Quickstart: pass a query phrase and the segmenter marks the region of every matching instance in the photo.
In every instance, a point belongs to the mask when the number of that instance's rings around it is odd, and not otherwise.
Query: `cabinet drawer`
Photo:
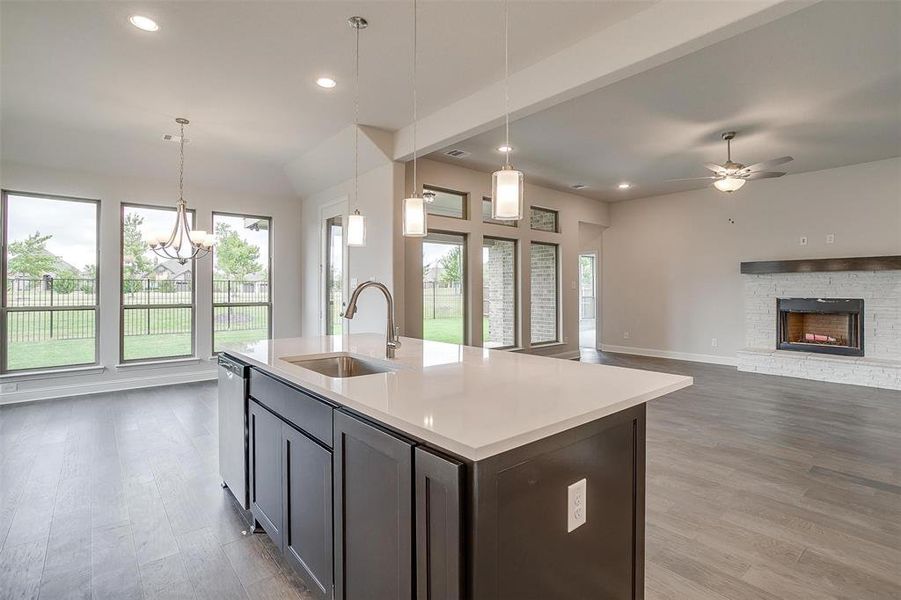
[[[250,377],[249,394],[259,402],[304,432],[330,447],[333,443],[332,426],[333,407],[299,390],[289,386],[271,377],[253,369]]]

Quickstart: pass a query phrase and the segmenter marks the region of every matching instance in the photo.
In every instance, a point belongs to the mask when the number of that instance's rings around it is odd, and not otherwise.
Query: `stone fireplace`
[[[901,390],[901,256],[840,259],[821,259],[743,263],[745,348],[737,353],[738,370],[842,383]]]
[[[861,299],[809,298],[777,298],[776,348],[786,350],[850,356],[864,356],[864,331],[863,327],[864,303]]]

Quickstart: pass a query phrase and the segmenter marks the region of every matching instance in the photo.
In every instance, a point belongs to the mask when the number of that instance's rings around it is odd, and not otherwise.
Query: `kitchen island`
[[[394,359],[385,359],[385,337],[371,334],[269,340],[225,350],[224,358],[247,366],[246,409],[247,503],[255,520],[305,578],[317,597],[353,600],[360,598],[516,598],[643,598],[645,402],[692,384],[688,377],[405,338]]]

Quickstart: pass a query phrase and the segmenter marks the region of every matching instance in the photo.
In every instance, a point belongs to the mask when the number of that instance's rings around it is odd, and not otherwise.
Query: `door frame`
[[[318,299],[317,298],[319,335],[326,335],[327,308],[325,299],[326,281],[325,267],[327,260],[326,254],[328,245],[326,221],[336,216],[342,216],[342,226],[346,234],[348,210],[348,196],[345,195],[320,207],[318,228],[319,234]],[[348,270],[349,266],[346,235],[342,235],[342,295],[346,297],[348,290]]]
[[[594,304],[595,314],[594,318],[595,322],[595,337],[593,349],[599,350],[600,330],[599,280],[599,253],[595,250],[579,251],[577,260],[581,261],[581,257],[586,256],[591,256],[593,260],[593,282]],[[577,263],[577,273],[579,274],[578,285],[578,298],[579,308],[578,321],[582,321],[581,312],[581,303],[582,299],[581,290],[581,265]],[[577,343],[581,349],[581,342]]]

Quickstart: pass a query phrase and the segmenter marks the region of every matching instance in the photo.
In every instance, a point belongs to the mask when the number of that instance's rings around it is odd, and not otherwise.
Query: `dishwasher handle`
[[[246,366],[221,355],[218,358],[218,363],[219,367],[226,370],[230,376],[235,375],[242,378],[246,378]]]

